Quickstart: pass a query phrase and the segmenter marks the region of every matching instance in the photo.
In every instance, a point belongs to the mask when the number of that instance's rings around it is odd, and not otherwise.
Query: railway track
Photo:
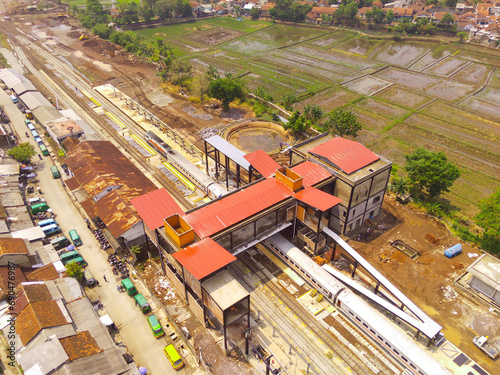
[[[273,282],[267,282],[266,285],[272,293],[288,307],[313,333],[319,337],[324,344],[335,354],[346,363],[348,364],[353,373],[360,374],[373,374],[373,372],[366,366],[362,363],[358,363],[360,360],[336,342],[320,323],[309,314],[296,300],[285,293]],[[260,270],[255,264],[247,253],[240,253],[237,257],[252,273],[257,274]],[[263,280],[270,281],[264,274]],[[268,307],[269,303],[264,302]]]
[[[90,108],[88,99],[80,97],[64,83],[62,79],[55,75],[38,54],[32,51],[30,47],[39,48],[46,61],[62,68],[58,73],[62,76],[66,73],[73,80],[77,80],[76,88],[78,83],[83,84],[83,80],[79,77],[75,77],[76,73],[68,71],[57,58],[53,57],[31,41],[27,41],[25,37],[20,35],[15,27],[5,27],[6,23],[0,26],[11,38],[11,42],[23,52],[27,60],[25,62],[28,67],[30,65],[36,70],[31,72],[34,75],[42,82],[46,81],[44,76],[38,72],[42,72],[47,76],[57,85],[56,90],[62,91],[70,100],[78,106],[81,111],[104,131],[104,135],[90,123],[88,125],[93,127],[101,138],[106,139],[112,138],[114,142],[126,150],[143,169],[149,173],[179,201],[188,209],[196,207],[185,198],[184,194],[179,191],[171,181],[167,178],[155,167],[150,164],[141,153],[131,146],[124,138],[119,135],[105,119]],[[129,123],[133,121],[128,119]],[[53,87],[51,91],[55,91]]]

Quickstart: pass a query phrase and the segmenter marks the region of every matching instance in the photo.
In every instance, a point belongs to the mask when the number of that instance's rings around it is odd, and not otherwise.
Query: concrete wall
[[[192,294],[188,292],[187,294],[188,296],[188,303],[191,310],[195,315],[201,322],[205,322],[205,320],[203,308],[195,299],[192,295]]]
[[[381,191],[386,189],[387,184],[390,171],[390,168],[385,170],[373,177],[373,181],[370,192],[370,196],[371,196],[380,192]]]

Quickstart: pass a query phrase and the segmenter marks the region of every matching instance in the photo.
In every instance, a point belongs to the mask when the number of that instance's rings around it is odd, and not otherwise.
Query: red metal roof
[[[318,209],[321,211],[325,211],[334,206],[340,203],[342,199],[331,195],[313,187],[309,187],[295,194],[295,198],[300,201]]]
[[[306,161],[290,169],[299,175],[303,178],[302,186],[305,188],[312,186],[322,181],[323,181],[332,176],[330,172],[326,171],[324,168],[317,164],[313,163],[309,161]]]
[[[164,187],[152,192],[145,194],[133,199],[130,201],[132,205],[137,211],[149,230],[153,231],[163,225],[165,218],[177,213],[184,217],[184,212],[181,208],[171,196]]]
[[[336,137],[309,150],[310,153],[321,157],[325,158],[347,174],[350,174],[380,159],[377,155],[359,143],[345,139],[340,137]]]
[[[184,218],[191,226],[200,238],[204,238],[210,236],[255,214],[293,195],[293,191],[283,183],[273,178],[262,181],[231,195],[225,196],[221,199],[188,214]]]
[[[234,256],[213,240],[210,238],[206,238],[173,254],[173,257],[188,271],[198,280],[200,280],[205,277],[236,260],[236,257]]]
[[[269,178],[276,170],[280,168],[280,165],[269,156],[266,152],[260,149],[251,153],[244,156],[244,157],[260,174],[266,178]]]

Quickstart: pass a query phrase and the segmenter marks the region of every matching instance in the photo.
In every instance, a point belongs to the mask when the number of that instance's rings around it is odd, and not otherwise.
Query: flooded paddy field
[[[323,122],[334,109],[342,108],[355,112],[363,127],[356,139],[396,164],[405,165],[404,156],[420,146],[436,151],[442,151],[462,170],[462,175],[446,196],[453,204],[467,212],[477,211],[477,202],[492,193],[493,186],[500,185],[500,151],[497,146],[500,142],[500,52],[465,43],[411,40],[395,41],[391,38],[371,37],[352,31],[323,27],[304,27],[247,20],[239,22],[228,18],[214,18],[205,20],[141,31],[152,38],[163,37],[167,43],[175,46],[180,58],[189,60],[196,70],[206,71],[210,64],[219,69],[221,76],[230,73],[243,79],[249,92],[253,92],[260,86],[265,88],[278,104],[285,95],[294,94],[298,99],[293,108],[301,111],[307,104],[319,106],[324,112]],[[250,144],[268,144],[250,131],[241,129],[238,146],[248,149]],[[482,178],[474,178],[474,170],[481,174]],[[279,135],[272,135],[273,142]]]

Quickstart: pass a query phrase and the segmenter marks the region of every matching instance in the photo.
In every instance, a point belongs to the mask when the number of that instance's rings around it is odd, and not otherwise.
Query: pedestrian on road
[[[103,278],[105,282],[109,282],[108,281],[105,275],[104,274]]]

